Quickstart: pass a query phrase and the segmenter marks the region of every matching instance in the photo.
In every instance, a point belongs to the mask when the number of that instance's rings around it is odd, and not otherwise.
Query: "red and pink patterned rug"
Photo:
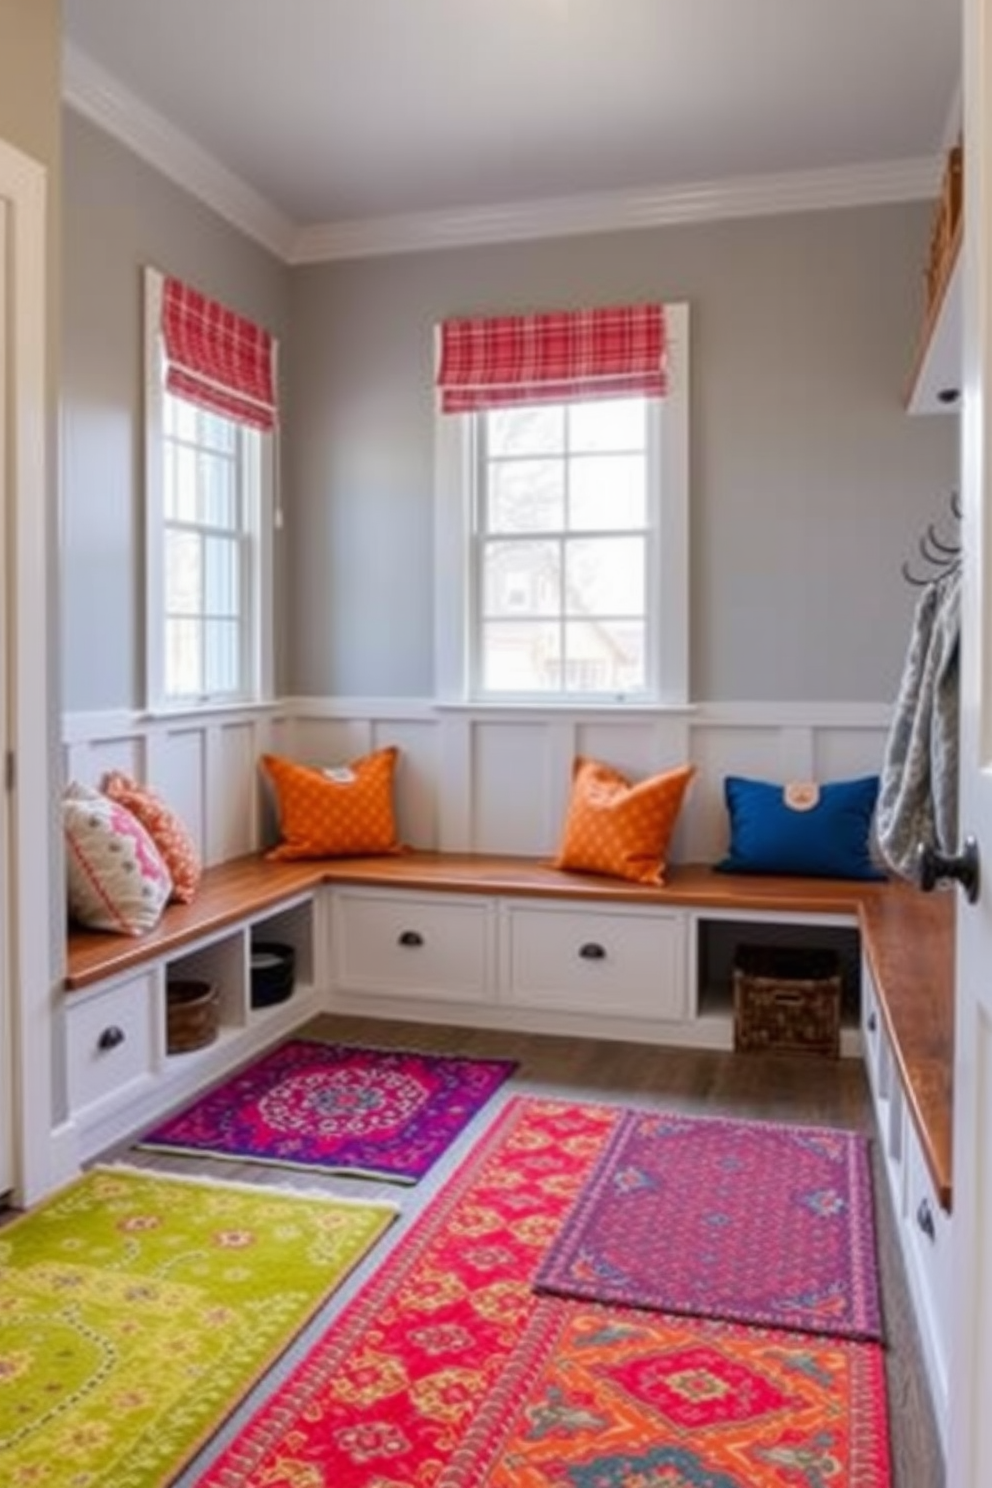
[[[347,1046],[295,1038],[283,1043],[158,1126],[136,1145],[188,1155],[206,1155],[415,1184],[424,1175],[516,1067],[515,1061],[446,1056],[408,1051]]]
[[[878,1340],[881,1326],[871,1185],[866,1139],[835,1129],[627,1110],[538,1272],[538,1290],[591,1300],[835,1336]]]
[[[888,1488],[890,1484],[884,1368],[878,1345],[656,1315],[538,1296],[531,1287],[536,1268],[622,1116],[616,1108],[519,1097],[511,1102],[449,1182],[358,1294],[197,1480],[201,1488],[515,1488],[798,1488],[799,1483],[837,1488]]]

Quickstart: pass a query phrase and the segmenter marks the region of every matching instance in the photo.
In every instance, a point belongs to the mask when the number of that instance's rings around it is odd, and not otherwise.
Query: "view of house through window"
[[[655,504],[651,496],[648,400],[638,396],[581,402],[503,407],[475,414],[477,455],[475,615],[477,690],[483,693],[627,696],[644,692],[648,684],[646,641],[651,625],[648,576],[657,529]]]
[[[252,546],[258,500],[261,433],[166,392],[163,396],[162,460],[163,622],[163,691],[166,699],[243,696],[250,691],[251,638],[247,628],[252,611]]]

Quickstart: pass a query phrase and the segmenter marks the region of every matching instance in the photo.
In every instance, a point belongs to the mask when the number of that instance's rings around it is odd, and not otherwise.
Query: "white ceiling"
[[[939,156],[954,116],[960,70],[960,0],[64,0],[68,100],[125,134],[129,114],[138,132],[225,184],[284,233],[500,208],[692,188],[702,183],[905,166]]]

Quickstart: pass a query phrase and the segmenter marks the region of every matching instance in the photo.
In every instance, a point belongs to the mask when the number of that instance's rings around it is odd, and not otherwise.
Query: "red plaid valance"
[[[273,429],[277,420],[275,385],[275,345],[270,333],[174,278],[165,278],[163,287],[162,328],[167,365],[166,384],[169,391],[202,407],[264,431]]]
[[[456,413],[524,403],[569,401],[636,394],[661,398],[666,393],[666,344],[664,306],[657,304],[580,311],[448,320],[440,328],[440,351],[437,380],[443,413]]]

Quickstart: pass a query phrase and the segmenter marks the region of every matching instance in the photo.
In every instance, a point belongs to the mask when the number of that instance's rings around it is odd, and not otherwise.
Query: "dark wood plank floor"
[[[520,1064],[509,1091],[662,1106],[687,1112],[798,1121],[840,1126],[875,1136],[870,1097],[860,1061],[664,1049],[612,1042],[442,1028],[365,1019],[321,1017],[305,1029],[308,1035],[347,1042],[516,1058]],[[873,1143],[873,1171],[877,1212],[893,1461],[893,1488],[943,1488],[944,1471],[885,1180],[876,1147]],[[411,1190],[366,1181],[323,1178],[248,1164],[194,1160],[121,1148],[108,1157],[182,1173],[210,1171],[216,1177],[399,1198],[404,1213],[387,1240],[394,1245],[446,1177],[451,1165]],[[382,1246],[335,1301],[340,1307],[382,1257]],[[468,1130],[451,1159],[457,1161],[491,1117],[491,1107]],[[184,1488],[192,1488],[198,1479],[195,1468],[178,1480]],[[252,1399],[256,1405],[265,1388]]]

